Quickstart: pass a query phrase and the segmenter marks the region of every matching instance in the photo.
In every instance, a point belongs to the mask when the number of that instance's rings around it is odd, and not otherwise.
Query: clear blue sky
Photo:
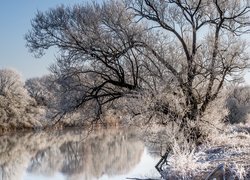
[[[40,76],[48,73],[48,66],[54,62],[54,52],[45,53],[47,54],[43,57],[38,59],[34,58],[32,54],[28,52],[28,50],[25,46],[26,43],[24,39],[24,36],[27,31],[31,29],[30,21],[35,15],[38,10],[44,11],[50,8],[56,7],[58,5],[63,4],[68,5],[72,5],[76,3],[88,2],[88,0],[1,0],[0,5],[0,26],[1,24],[0,33],[0,69],[5,68],[14,68],[22,74],[25,79],[32,77]]]
[[[77,3],[84,3],[92,0],[1,0],[0,5],[0,23],[1,27],[0,30],[0,69],[5,68],[13,68],[17,70],[22,74],[25,79],[33,77],[41,76],[48,73],[48,69],[49,65],[53,63],[55,59],[55,52],[50,51],[46,53],[46,55],[38,59],[34,58],[32,54],[28,52],[28,50],[25,46],[24,34],[31,28],[30,21],[35,15],[38,10],[44,11],[57,6],[61,4],[70,5]],[[250,73],[247,73],[246,78],[247,84],[250,84]]]

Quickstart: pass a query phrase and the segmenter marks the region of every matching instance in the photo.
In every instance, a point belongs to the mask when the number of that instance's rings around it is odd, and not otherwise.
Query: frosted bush
[[[226,101],[226,104],[229,111],[228,119],[230,123],[246,123],[249,121],[250,103],[250,90],[249,86],[237,86],[230,90],[230,91],[229,95]]]

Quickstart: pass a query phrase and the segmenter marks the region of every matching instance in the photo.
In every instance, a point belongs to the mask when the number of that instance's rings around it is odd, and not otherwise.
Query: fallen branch
[[[162,168],[164,164],[167,165],[169,165],[167,163],[167,159],[170,152],[171,151],[166,151],[164,155],[162,156],[160,160],[156,165],[155,167],[160,174],[162,175],[162,173],[160,173],[164,170]]]

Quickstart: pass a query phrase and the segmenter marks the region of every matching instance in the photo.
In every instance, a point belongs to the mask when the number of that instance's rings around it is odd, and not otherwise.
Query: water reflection
[[[49,133],[44,132],[36,133],[27,133],[7,135],[0,137],[0,180],[7,180],[30,179],[31,176],[36,177],[41,176],[48,179],[59,176],[58,173],[62,175],[63,178],[68,180],[87,179],[98,179],[106,176],[110,177],[112,176],[123,175],[133,170],[138,165],[145,150],[144,144],[134,130],[124,130],[113,129],[109,130],[101,130],[90,132],[81,130],[73,131],[64,131]],[[152,168],[155,164],[151,164]]]

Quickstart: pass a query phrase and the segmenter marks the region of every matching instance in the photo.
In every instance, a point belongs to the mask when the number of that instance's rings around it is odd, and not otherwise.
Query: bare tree
[[[248,65],[248,55],[246,51],[246,44],[240,36],[249,32],[249,6],[248,1],[242,0],[237,1],[229,0],[218,1],[214,0],[167,0],[163,1],[149,0],[134,0],[123,3],[116,1],[108,1],[100,5],[96,3],[75,6],[71,8],[62,6],[43,13],[39,11],[32,21],[32,30],[26,34],[27,45],[31,52],[39,56],[43,54],[45,50],[51,47],[57,47],[59,51],[56,65],[51,68],[52,72],[57,76],[65,98],[69,101],[63,111],[73,111],[91,103],[96,109],[96,114],[100,115],[104,106],[109,105],[119,99],[126,97],[138,98],[138,94],[145,94],[154,97],[160,96],[151,108],[156,112],[160,112],[166,115],[170,114],[181,119],[181,128],[186,127],[189,120],[194,121],[201,118],[210,103],[216,99],[226,80],[237,80],[238,76]],[[176,106],[180,106],[178,112],[172,106],[174,100],[180,99]]]

